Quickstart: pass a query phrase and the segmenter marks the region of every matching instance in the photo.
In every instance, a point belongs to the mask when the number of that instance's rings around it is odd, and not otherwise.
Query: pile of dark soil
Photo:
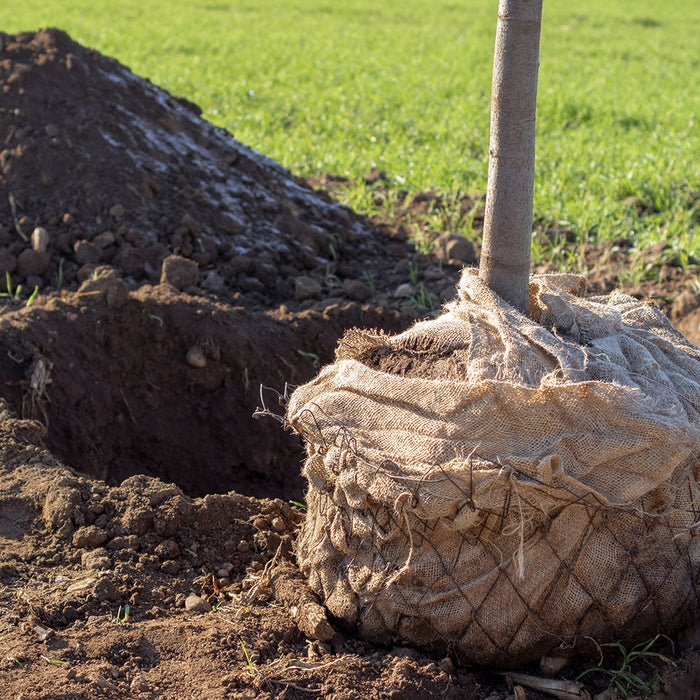
[[[407,239],[407,215],[400,210],[394,222],[367,221],[202,119],[196,106],[167,94],[114,61],[77,44],[59,30],[0,36],[0,410],[0,681],[10,698],[296,698],[523,697],[506,679],[402,648],[380,648],[357,640],[333,627],[295,569],[292,548],[303,510],[289,501],[302,501],[301,445],[274,420],[252,418],[257,407],[278,414],[286,385],[305,382],[332,357],[338,338],[353,325],[399,332],[452,296],[461,265],[476,262],[474,245],[445,233],[435,241],[433,256],[419,255]],[[675,319],[693,328],[700,301],[687,278],[673,278]],[[677,654],[675,676],[662,664],[640,671],[661,692],[697,662],[693,651]],[[433,194],[405,202],[413,226],[436,203]]]
[[[199,117],[200,109],[183,99],[171,96],[113,60],[80,46],[59,30],[43,30],[34,34],[2,35],[0,134],[3,196],[0,200],[0,244],[3,248],[0,268],[29,289],[76,288],[100,263],[119,269],[130,286],[160,282],[163,259],[174,253],[196,261],[199,275],[188,286],[230,302],[269,306],[293,300],[346,296],[364,302],[409,280],[408,266],[395,264],[411,255],[412,246],[383,235],[374,227],[324,194],[312,191],[275,163]],[[46,251],[32,250],[31,235],[38,226],[47,232]],[[435,277],[449,293],[450,274]],[[314,283],[294,283],[298,277],[314,279]]]

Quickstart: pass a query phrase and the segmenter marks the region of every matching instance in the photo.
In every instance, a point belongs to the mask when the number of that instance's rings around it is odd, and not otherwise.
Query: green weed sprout
[[[435,304],[429,292],[423,283],[421,282],[415,294],[410,297],[410,300],[413,305],[420,309],[427,310],[432,310],[435,308]]]
[[[11,276],[8,270],[5,272],[6,292],[0,292],[0,298],[6,298],[17,302],[20,298],[21,293],[24,285],[20,284],[13,288]],[[38,295],[39,291],[38,286],[35,286],[30,296],[25,303],[30,307]]]
[[[34,301],[38,295],[39,290],[38,286],[35,286],[33,291],[30,296],[27,300],[26,302],[26,306],[31,306],[31,305]]]
[[[59,262],[56,274],[56,287],[58,290],[62,289],[64,282],[64,263],[65,259],[62,257]]]
[[[338,288],[342,287],[342,283],[338,277],[338,276],[331,272],[331,265],[332,264],[328,263],[325,269],[324,280],[329,287],[334,288]]]
[[[241,639],[240,643],[243,650],[248,667],[250,675],[254,677],[256,675],[256,671],[243,641]]]
[[[55,665],[63,666],[68,664],[68,662],[63,660],[51,659],[43,655],[40,657],[50,664]]]
[[[652,638],[633,647],[628,651],[624,645],[618,642],[604,644],[600,646],[615,649],[620,653],[622,660],[620,667],[615,669],[606,668],[598,666],[587,669],[577,676],[577,681],[591,673],[599,673],[607,675],[609,679],[608,688],[615,686],[626,699],[632,692],[640,692],[651,693],[653,688],[632,670],[632,664],[640,660],[658,659],[675,666],[674,662],[663,654],[650,650],[662,635],[657,635]]]
[[[308,352],[297,349],[297,354],[301,355],[301,356],[306,358],[311,361],[312,365],[317,368],[320,367],[321,362],[320,357],[317,353],[312,352]]]
[[[8,298],[12,300],[18,300],[20,295],[23,288],[21,284],[13,289],[11,277],[10,272],[6,270],[5,274],[6,288],[6,292],[0,292],[0,297],[4,298]]]
[[[124,624],[128,622],[130,613],[130,606],[126,603],[123,608],[120,604],[116,615],[113,619],[114,622],[118,624]]]

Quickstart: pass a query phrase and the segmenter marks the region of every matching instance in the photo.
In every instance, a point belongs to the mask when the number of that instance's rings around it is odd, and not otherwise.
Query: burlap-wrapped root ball
[[[291,396],[286,418],[307,442],[308,512],[296,552],[301,569],[332,615],[370,641],[413,645],[435,653],[453,653],[461,662],[516,666],[561,648],[575,649],[615,639],[631,644],[660,630],[671,632],[696,616],[700,561],[700,413],[700,349],[685,340],[656,308],[621,294],[584,299],[585,279],[571,274],[532,277],[528,319],[493,294],[470,269],[460,281],[459,298],[437,319],[420,323],[396,337],[353,330],[339,344],[336,361]]]

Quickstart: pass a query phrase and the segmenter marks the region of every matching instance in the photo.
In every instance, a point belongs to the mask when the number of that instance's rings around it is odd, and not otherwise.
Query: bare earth
[[[334,626],[297,572],[294,555],[295,530],[303,518],[302,445],[272,417],[252,418],[257,408],[281,415],[285,387],[309,380],[332,355],[339,336],[355,325],[399,332],[452,297],[461,266],[477,263],[478,248],[449,236],[436,240],[433,255],[420,255],[407,240],[409,233],[432,240],[426,221],[429,211],[478,207],[479,195],[449,202],[433,191],[405,200],[389,220],[369,222],[334,201],[332,194],[344,183],[331,175],[307,184],[200,118],[198,107],[165,93],[117,63],[77,44],[56,29],[11,36],[0,34],[0,290],[8,272],[14,293],[3,297],[0,312],[0,696],[14,699],[127,698],[549,698],[493,670],[456,667],[449,658],[428,658],[412,649],[375,647]],[[700,341],[700,297],[671,251],[659,249],[643,252],[655,279],[625,290],[658,303],[692,341]],[[657,646],[676,666],[659,661],[634,667],[660,698],[700,698],[700,635],[691,630]],[[614,255],[595,245],[586,249],[592,292],[609,290],[629,257],[629,241],[621,240]],[[581,659],[553,677],[569,681],[599,660]],[[608,678],[593,673],[580,685],[593,695],[605,691]],[[383,173],[369,173],[367,182],[383,197]],[[536,667],[522,670],[540,678],[545,675]]]

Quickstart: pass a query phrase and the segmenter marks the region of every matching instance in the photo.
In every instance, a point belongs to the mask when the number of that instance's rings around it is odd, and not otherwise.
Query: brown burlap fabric
[[[440,317],[392,337],[353,330],[341,341],[335,362],[292,394],[286,418],[307,441],[308,514],[298,542],[298,561],[310,584],[336,618],[371,641],[414,645],[436,653],[450,652],[463,662],[515,666],[561,647],[584,648],[586,641],[639,640],[659,630],[672,631],[695,616],[700,585],[700,540],[695,532],[700,522],[700,350],[679,334],[656,308],[622,294],[584,298],[585,279],[571,274],[532,277],[528,319],[494,295],[471,269],[463,272],[458,298]]]

